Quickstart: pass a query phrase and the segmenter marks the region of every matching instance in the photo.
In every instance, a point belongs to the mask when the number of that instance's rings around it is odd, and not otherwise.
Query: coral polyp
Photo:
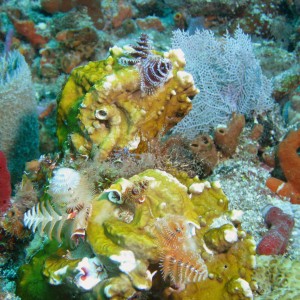
[[[201,228],[196,223],[190,222],[185,218],[179,215],[167,215],[162,218],[158,218],[155,223],[156,231],[156,235],[161,254],[160,264],[161,270],[164,280],[170,279],[174,286],[179,289],[184,289],[186,283],[194,282],[198,282],[207,278],[208,274],[207,266],[199,254],[195,251],[196,247],[196,242],[193,237],[195,234],[195,229]]]
[[[189,224],[185,218],[179,215],[167,215],[162,218],[158,218],[155,223],[156,230],[157,236],[161,243],[168,247],[173,247],[178,248],[182,244],[186,242],[191,236],[195,235],[195,228],[199,228],[198,224],[192,223],[194,224]]]
[[[55,195],[68,195],[71,189],[73,189],[79,185],[80,179],[80,174],[76,170],[69,168],[59,168],[54,171],[54,176],[52,179],[51,184],[49,188],[49,193]]]
[[[62,231],[64,224],[67,220],[67,215],[61,215],[55,211],[49,202],[44,202],[38,204],[24,214],[24,223],[25,227],[30,228],[34,233],[37,229],[40,235],[46,234],[51,240],[53,236],[57,241],[61,242],[62,241],[61,237]]]

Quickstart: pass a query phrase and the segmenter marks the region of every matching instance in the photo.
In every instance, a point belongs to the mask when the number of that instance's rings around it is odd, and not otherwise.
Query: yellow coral
[[[172,294],[172,299],[252,299],[253,295],[252,290],[255,286],[251,279],[255,265],[255,245],[253,239],[242,230],[240,226],[239,212],[228,211],[228,201],[217,183],[201,182],[198,178],[190,179],[184,174],[174,172],[179,179],[163,171],[153,170],[148,170],[127,180],[123,179],[119,180],[93,200],[93,211],[88,223],[87,232],[88,241],[96,255],[120,262],[119,269],[130,277],[135,287],[134,280],[142,281],[147,290],[151,287],[153,291],[164,286],[168,295],[174,291],[168,284],[168,277],[183,291]],[[123,206],[122,196],[134,182],[147,181],[148,185],[147,189],[143,190],[144,202],[136,204],[133,216],[129,222],[120,217],[120,210]],[[152,287],[144,278],[151,278],[149,270],[158,270],[161,260],[164,273],[165,283],[152,283]],[[195,271],[183,272],[188,265],[197,269],[197,273],[202,272],[200,276],[190,275]],[[135,268],[142,263],[150,268],[142,273]],[[182,266],[183,273],[177,267],[176,271],[174,266]],[[113,192],[113,201],[109,201],[109,196]],[[205,244],[205,234],[210,242]],[[186,273],[189,277],[185,278]]]
[[[182,50],[172,50],[164,54],[172,63],[172,72],[163,86],[155,90],[154,94],[146,95],[141,91],[140,82],[140,75],[137,69],[131,66],[122,66],[117,62],[124,53],[122,49],[115,47],[110,50],[110,55],[105,61],[91,62],[85,66],[74,69],[64,87],[58,102],[58,136],[60,144],[68,148],[73,147],[78,153],[86,155],[90,153],[94,145],[99,148],[98,155],[99,160],[107,158],[112,150],[125,147],[137,151],[144,151],[147,147],[147,142],[160,132],[169,130],[188,113],[191,108],[191,102],[189,98],[194,96],[197,92],[191,75],[183,70],[185,63]]]
[[[56,285],[66,283],[75,285],[80,289],[89,290],[87,297],[98,299],[124,299],[150,292],[158,295],[163,299],[205,299],[228,300],[253,299],[253,292],[257,287],[252,280],[255,264],[255,245],[253,239],[241,229],[241,212],[228,210],[228,201],[218,184],[189,178],[186,174],[174,171],[172,175],[164,171],[149,169],[128,179],[120,178],[107,189],[93,198],[91,202],[91,214],[87,221],[86,240],[71,254],[61,248],[57,253],[53,253],[57,247],[43,255],[37,265],[31,264],[29,270],[43,272],[50,284]],[[29,272],[21,276],[22,281]],[[29,287],[25,281],[24,290]]]

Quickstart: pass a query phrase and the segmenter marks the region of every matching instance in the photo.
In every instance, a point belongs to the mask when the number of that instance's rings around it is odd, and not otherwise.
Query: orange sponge
[[[287,182],[272,177],[268,179],[266,183],[267,187],[274,192],[280,196],[287,197],[291,198],[291,203],[300,204],[300,157],[298,152],[300,148],[300,129],[296,130],[289,133],[285,139],[279,144],[278,153],[279,162],[282,169],[286,178]]]

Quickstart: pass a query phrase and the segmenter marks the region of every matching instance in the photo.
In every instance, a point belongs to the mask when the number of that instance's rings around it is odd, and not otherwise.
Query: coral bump
[[[0,213],[3,214],[9,208],[10,204],[11,189],[10,178],[10,174],[7,168],[7,164],[6,159],[4,154],[1,150],[0,153]]]

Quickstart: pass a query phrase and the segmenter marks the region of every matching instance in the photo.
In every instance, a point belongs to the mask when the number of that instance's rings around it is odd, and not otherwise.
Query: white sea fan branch
[[[228,33],[221,38],[216,38],[213,32],[208,30],[197,31],[192,35],[179,30],[173,32],[172,47],[182,49],[185,55],[186,63],[186,70],[193,75],[196,85],[200,91],[198,95],[192,101],[193,107],[189,114],[174,128],[174,133],[178,133],[192,139],[201,132],[207,132],[213,127],[220,124],[226,124],[230,118],[233,112],[235,112],[249,116],[254,112],[261,113],[273,108],[275,103],[271,97],[272,88],[271,81],[264,76],[258,61],[255,57],[250,38],[239,27],[232,38]]]

